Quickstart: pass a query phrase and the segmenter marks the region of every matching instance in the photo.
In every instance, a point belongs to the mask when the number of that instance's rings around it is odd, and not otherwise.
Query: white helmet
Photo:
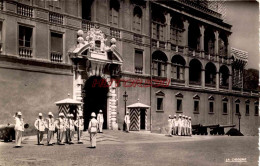
[[[171,116],[172,115],[169,115],[169,119]]]
[[[100,113],[102,113],[102,110],[99,110]]]
[[[91,117],[96,117],[96,116],[95,112],[92,112],[91,115]]]
[[[52,112],[49,112],[48,115],[53,116]]]
[[[22,113],[20,111],[16,114],[19,115],[23,116],[22,115]]]
[[[42,117],[43,116],[42,113],[39,113],[39,117]]]
[[[59,116],[63,116],[64,118],[64,113],[59,113]]]

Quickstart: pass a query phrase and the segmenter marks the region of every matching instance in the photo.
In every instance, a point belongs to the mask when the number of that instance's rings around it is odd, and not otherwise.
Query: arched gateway
[[[116,85],[114,81],[111,81],[117,78],[121,70],[121,66],[123,62],[123,60],[121,56],[116,49],[116,41],[113,37],[110,41],[111,45],[107,47],[105,36],[100,29],[95,27],[90,29],[86,34],[81,30],[78,31],[78,43],[76,47],[73,51],[69,52],[69,55],[73,63],[73,71],[74,75],[73,84],[73,99],[84,102],[80,108],[83,112],[84,117],[85,121],[85,129],[87,128],[91,112],[96,112],[97,114],[100,109],[103,111],[105,120],[104,127],[108,129],[113,129],[113,126],[117,126],[116,123],[117,114],[116,95]]]

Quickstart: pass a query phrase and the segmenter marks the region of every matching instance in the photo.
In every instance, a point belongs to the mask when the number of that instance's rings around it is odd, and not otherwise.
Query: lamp
[[[123,96],[125,104],[125,116],[126,114],[126,101],[128,100],[128,96],[126,90]]]

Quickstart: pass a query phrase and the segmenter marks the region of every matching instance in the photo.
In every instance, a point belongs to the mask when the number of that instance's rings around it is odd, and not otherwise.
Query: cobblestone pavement
[[[243,137],[215,136],[202,136],[182,137],[176,136],[170,137],[160,134],[156,134],[148,132],[133,132],[127,133],[120,131],[105,130],[103,134],[98,134],[97,139],[97,149],[89,149],[89,134],[85,131],[82,139],[85,144],[77,144],[61,146],[56,145],[52,146],[37,146],[36,136],[25,137],[23,141],[22,148],[14,148],[15,142],[9,143],[0,142],[0,166],[25,165],[46,165],[50,166],[85,165],[107,165],[111,166],[120,165],[152,165],[156,166],[173,165],[195,165],[242,165],[258,165],[259,152],[258,147],[258,137],[251,137],[247,136]],[[240,163],[227,163],[226,160],[238,159],[244,158],[246,162]],[[74,142],[76,142],[76,133],[75,138]],[[46,134],[44,140],[46,140]]]

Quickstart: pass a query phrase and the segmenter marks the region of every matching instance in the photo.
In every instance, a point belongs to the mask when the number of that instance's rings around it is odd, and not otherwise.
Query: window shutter
[[[172,65],[173,74],[173,78],[176,79],[177,77],[177,69],[175,65],[173,67]]]
[[[141,69],[139,68],[143,69],[143,52],[140,50],[136,50],[135,53],[135,67]]]
[[[184,80],[184,67],[180,67],[180,80]]]

